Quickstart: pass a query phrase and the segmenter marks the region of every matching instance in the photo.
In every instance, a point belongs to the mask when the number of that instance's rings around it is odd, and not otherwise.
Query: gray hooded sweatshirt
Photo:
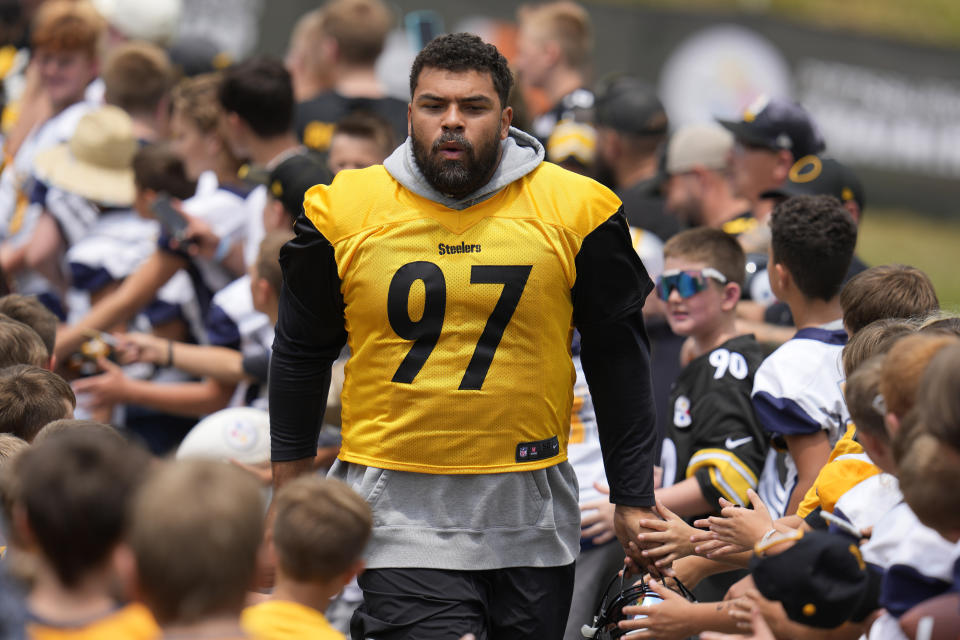
[[[400,568],[409,567],[455,570],[485,570],[519,566],[534,567],[562,566],[573,562],[579,550],[580,522],[576,476],[568,461],[541,470],[475,475],[438,475],[381,469],[337,460],[329,474],[348,483],[370,502],[374,517],[373,534],[366,553],[368,568]],[[544,148],[535,138],[513,127],[502,145],[502,159],[489,182],[460,200],[441,193],[426,181],[415,161],[409,137],[383,164],[389,174],[407,189],[458,212],[486,200],[507,185],[533,171],[544,159]]]

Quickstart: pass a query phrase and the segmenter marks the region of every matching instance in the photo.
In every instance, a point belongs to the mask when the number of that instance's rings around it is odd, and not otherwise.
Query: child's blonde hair
[[[160,625],[189,624],[224,615],[239,615],[254,576],[257,554],[262,541],[264,511],[259,485],[250,474],[230,464],[208,460],[192,459],[163,463],[147,480],[135,500],[129,542],[136,559],[139,587],[144,601]]]
[[[279,568],[286,575],[298,581],[330,581],[350,569],[360,557],[370,536],[372,525],[372,514],[369,506],[354,490],[341,481],[312,476],[299,478],[284,487],[277,495],[274,540]]]

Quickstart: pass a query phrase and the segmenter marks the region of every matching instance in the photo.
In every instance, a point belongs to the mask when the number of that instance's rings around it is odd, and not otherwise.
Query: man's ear
[[[792,153],[786,150],[777,150],[777,160],[774,169],[774,180],[779,184],[783,183],[788,177],[791,169],[794,163],[794,159]]]
[[[513,115],[513,111],[512,107],[508,106],[501,111],[501,124],[500,139],[503,140],[507,138],[509,134],[509,129],[512,122]]]
[[[843,207],[850,213],[855,223],[859,226],[861,210],[858,203],[854,200],[848,200],[843,203]]]

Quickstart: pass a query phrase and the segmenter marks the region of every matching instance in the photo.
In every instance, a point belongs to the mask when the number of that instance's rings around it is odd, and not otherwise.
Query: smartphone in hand
[[[159,222],[165,234],[173,238],[182,243],[187,241],[185,234],[188,226],[188,222],[181,212],[174,207],[168,194],[162,192],[158,194],[151,206],[151,210]]]

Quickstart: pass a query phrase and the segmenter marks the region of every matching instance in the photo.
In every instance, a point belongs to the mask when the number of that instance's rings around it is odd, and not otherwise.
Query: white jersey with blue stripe
[[[917,604],[945,592],[951,588],[954,580],[954,567],[960,553],[957,545],[948,541],[932,529],[922,524],[907,504],[902,502],[888,512],[875,526],[872,536],[861,548],[864,561],[884,571],[879,603],[892,615],[898,617]]]
[[[827,325],[799,330],[795,336],[776,350],[764,361],[756,372],[751,400],[763,428],[773,436],[775,443],[784,436],[813,434],[824,431],[832,448],[844,431],[849,418],[842,391],[844,379],[841,364],[841,353],[847,337],[839,320]],[[757,491],[776,519],[783,516],[797,481],[797,471],[793,460],[783,445],[769,449]]]
[[[159,224],[154,220],[144,219],[132,210],[116,210],[101,214],[88,235],[78,242],[68,250],[66,257],[72,268],[102,272],[102,277],[113,281],[120,280],[131,274],[153,253],[159,233]],[[80,288],[90,289],[82,285]]]
[[[12,162],[5,167],[0,177],[0,237],[7,238],[18,235],[29,237],[32,225],[42,209],[38,204],[25,209],[27,199],[30,195],[32,182],[43,177],[34,175],[36,155],[41,152],[68,141],[72,136],[80,119],[96,106],[88,102],[78,102],[34,127],[21,144]]]

